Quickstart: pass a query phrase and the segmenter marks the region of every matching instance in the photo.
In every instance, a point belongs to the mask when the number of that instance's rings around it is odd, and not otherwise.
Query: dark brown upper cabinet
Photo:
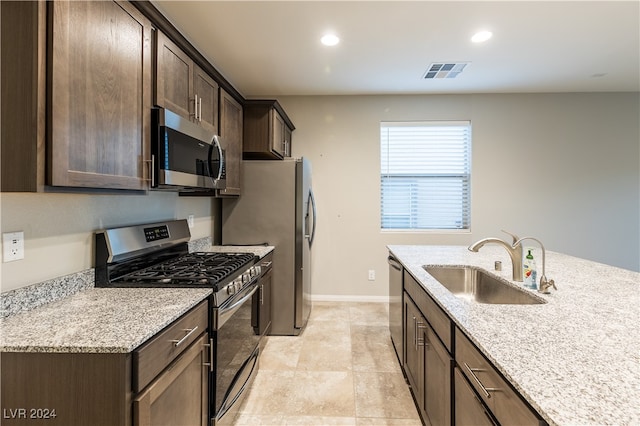
[[[223,196],[235,196],[240,195],[241,191],[241,173],[240,175],[242,156],[243,130],[243,109],[242,105],[223,89],[220,89],[220,135],[225,153],[226,169],[226,178],[227,188],[219,191],[218,195]]]
[[[151,24],[132,5],[113,2],[61,2],[52,3],[52,50],[50,67],[51,113],[49,164],[51,186],[62,186],[144,190],[148,185],[146,179],[150,119],[151,71]]]
[[[156,105],[169,109],[185,118],[197,123],[203,127],[218,133],[218,83],[192,60],[190,56],[174,43],[162,31],[157,31],[156,50],[156,77],[155,100]]]
[[[149,135],[151,97],[151,22],[127,2],[46,2],[3,2],[0,11],[2,20],[2,191],[43,191],[47,187],[65,187],[144,190],[148,188]]]
[[[293,124],[277,100],[247,100],[244,106],[244,131],[243,154],[244,159],[282,159],[291,155],[292,132],[295,128]]]

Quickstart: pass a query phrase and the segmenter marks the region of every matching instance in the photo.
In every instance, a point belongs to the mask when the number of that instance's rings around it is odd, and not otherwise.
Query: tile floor
[[[400,425],[407,426],[422,425],[401,371],[389,337],[387,303],[314,302],[307,329],[299,336],[269,336],[260,361],[260,369],[245,399],[235,420],[235,425]]]

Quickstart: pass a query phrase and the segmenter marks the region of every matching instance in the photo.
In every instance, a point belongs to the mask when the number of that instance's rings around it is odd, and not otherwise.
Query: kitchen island
[[[640,317],[640,273],[630,271],[554,252],[546,252],[546,277],[555,280],[558,290],[542,296],[547,303],[530,305],[514,305],[482,304],[456,297],[424,270],[423,265],[466,265],[478,267],[511,281],[511,261],[505,249],[497,246],[485,246],[477,254],[459,246],[411,246],[389,245],[388,249],[461,330],[548,424],[566,425],[571,424],[608,424],[629,425],[640,424],[640,343],[638,324]],[[502,261],[503,271],[494,271],[494,261]]]

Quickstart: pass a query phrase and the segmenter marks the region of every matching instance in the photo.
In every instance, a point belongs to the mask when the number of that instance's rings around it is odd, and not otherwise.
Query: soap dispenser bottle
[[[537,281],[536,283],[537,275],[537,268],[535,260],[531,252],[532,250],[528,248],[528,253],[525,257],[523,264],[523,270],[524,286],[531,289],[537,289]]]

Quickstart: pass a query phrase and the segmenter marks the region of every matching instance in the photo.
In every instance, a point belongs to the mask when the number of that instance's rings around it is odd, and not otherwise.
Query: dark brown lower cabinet
[[[448,352],[422,313],[406,292],[404,296],[405,314],[405,343],[405,371],[420,413],[424,421],[432,425],[451,425],[451,372],[453,360]]]
[[[208,363],[208,334],[204,334],[194,343],[166,370],[162,373],[141,393],[135,399],[133,405],[133,426],[163,426],[185,425],[203,426],[207,424],[208,408],[208,369],[203,367]]]
[[[59,353],[1,353],[0,358],[2,375],[1,388],[2,426],[13,426],[41,424],[51,426],[84,426],[88,425],[121,426],[131,425],[131,354]]]
[[[203,301],[131,353],[72,353],[4,352],[0,354],[1,382],[0,396],[2,426],[11,426],[43,424],[49,426],[123,426],[164,425],[205,426],[208,422],[210,355],[210,343],[207,332],[208,320],[208,301]]]
[[[271,316],[272,282],[273,268],[272,270],[273,256],[272,252],[262,259],[261,263],[262,271],[259,284],[259,290],[254,296],[252,302],[252,319],[255,334],[264,335],[269,334],[271,327]]]

